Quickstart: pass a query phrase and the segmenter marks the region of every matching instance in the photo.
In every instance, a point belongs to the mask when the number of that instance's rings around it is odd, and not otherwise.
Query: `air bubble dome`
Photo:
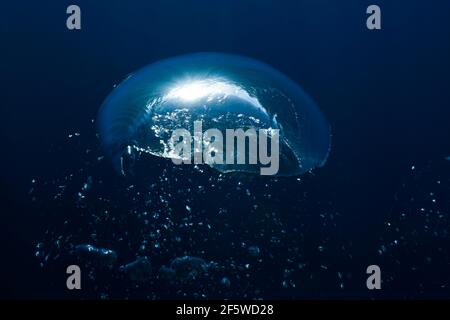
[[[302,88],[287,77],[268,65],[250,58],[234,55],[214,53],[198,53],[163,60],[149,65],[131,74],[112,91],[101,106],[98,117],[98,123],[101,142],[107,155],[119,172],[123,172],[123,156],[132,153],[147,153],[155,156],[170,158],[167,150],[172,131],[183,127],[193,133],[194,120],[203,120],[203,132],[211,127],[221,130],[243,128],[266,129],[270,128],[279,129],[280,165],[277,175],[299,175],[324,164],[329,153],[331,142],[330,125],[314,101],[306,94]],[[259,168],[236,164],[213,165],[213,167],[222,172],[245,171],[259,173]]]

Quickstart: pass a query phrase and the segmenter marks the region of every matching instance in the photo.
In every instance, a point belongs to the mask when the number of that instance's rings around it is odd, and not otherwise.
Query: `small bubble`
[[[221,280],[221,284],[226,287],[229,288],[231,284],[230,280],[226,277],[223,277]]]

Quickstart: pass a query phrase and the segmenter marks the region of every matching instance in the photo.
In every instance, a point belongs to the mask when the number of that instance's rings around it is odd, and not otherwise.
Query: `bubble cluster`
[[[427,292],[427,296],[439,298],[448,296],[450,280],[448,272],[450,265],[450,207],[450,165],[446,161],[436,160],[412,165],[403,182],[395,195],[395,204],[389,217],[384,223],[385,230],[380,238],[380,243],[377,249],[377,253],[384,266],[385,274],[384,286],[394,295],[409,298],[416,298]],[[434,281],[427,281],[431,274],[436,276]],[[409,283],[410,289],[405,293],[404,286]]]
[[[68,140],[66,147],[80,157],[79,166],[51,181],[38,176],[31,185],[30,196],[38,210],[45,213],[48,223],[46,233],[37,242],[36,257],[44,272],[52,273],[70,264],[78,264],[88,276],[84,287],[91,298],[145,298],[149,299],[180,298],[202,299],[247,298],[253,299],[308,296],[306,289],[311,286],[314,279],[329,276],[336,290],[340,289],[337,274],[341,270],[331,257],[312,249],[320,246],[331,252],[340,251],[348,247],[338,236],[336,226],[339,216],[330,203],[323,200],[320,185],[316,184],[312,176],[306,175],[300,182],[295,178],[275,178],[251,175],[234,175],[224,174],[205,166],[180,167],[175,165],[168,159],[149,155],[148,159],[155,170],[145,177],[138,176],[124,177],[113,174],[96,139],[92,139],[92,134],[84,133]],[[326,264],[326,269],[315,267]],[[290,195],[294,193],[299,195],[293,199]],[[349,259],[347,254],[340,261]]]

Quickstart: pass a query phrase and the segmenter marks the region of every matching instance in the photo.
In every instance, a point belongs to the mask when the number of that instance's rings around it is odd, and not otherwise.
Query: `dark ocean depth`
[[[382,30],[366,29],[366,9],[373,1],[271,1],[267,0],[191,1],[167,0],[103,1],[20,1],[3,3],[0,9],[1,152],[0,195],[1,283],[0,298],[268,299],[341,298],[448,298],[450,293],[450,159],[450,37],[450,3],[446,1],[376,1],[382,11]],[[243,55],[267,63],[298,83],[317,103],[331,125],[332,147],[326,165],[302,176],[274,178],[243,174],[222,174],[208,167],[174,167],[166,158],[149,159],[143,175],[126,178],[119,176],[101,148],[97,128],[97,112],[106,97],[128,74],[160,59],[197,52],[216,52]],[[83,290],[66,290],[66,266],[79,264],[83,273]],[[66,8],[73,3],[81,7],[82,30],[66,29]],[[381,267],[382,290],[368,290],[366,286],[368,265]]]

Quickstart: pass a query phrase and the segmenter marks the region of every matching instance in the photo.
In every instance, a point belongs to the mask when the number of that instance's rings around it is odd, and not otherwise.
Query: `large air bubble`
[[[312,99],[295,83],[270,66],[252,59],[234,55],[210,53],[199,53],[164,60],[145,67],[130,75],[111,92],[100,109],[98,122],[101,140],[106,152],[119,172],[126,173],[125,163],[129,166],[139,159],[142,153],[165,158],[175,158],[170,142],[174,130],[183,128],[191,132],[194,141],[194,123],[201,120],[203,132],[214,127],[225,133],[226,129],[261,130],[279,129],[279,169],[276,174],[289,176],[302,174],[325,163],[330,149],[331,140],[330,127],[324,116]],[[221,172],[233,172],[238,171],[259,173],[262,164],[224,164],[210,165]],[[245,151],[247,158],[250,148],[246,147]],[[234,156],[239,157],[237,149]]]

